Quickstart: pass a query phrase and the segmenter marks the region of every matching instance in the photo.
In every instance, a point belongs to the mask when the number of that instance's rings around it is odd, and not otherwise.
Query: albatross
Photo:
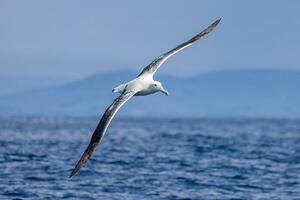
[[[212,31],[219,23],[221,19],[218,19],[201,32],[187,41],[179,45],[173,49],[161,55],[144,68],[140,74],[134,79],[130,81],[113,88],[112,92],[120,93],[120,96],[116,98],[110,106],[106,109],[91,138],[90,142],[88,146],[77,163],[75,167],[71,172],[70,177],[74,176],[81,168],[87,161],[91,156],[97,146],[101,141],[106,132],[109,125],[115,115],[122,105],[128,101],[131,97],[136,96],[143,96],[152,94],[157,92],[161,92],[165,94],[165,95],[169,95],[169,93],[163,86],[159,81],[154,81],[153,77],[155,73],[164,62],[173,55],[191,45]]]

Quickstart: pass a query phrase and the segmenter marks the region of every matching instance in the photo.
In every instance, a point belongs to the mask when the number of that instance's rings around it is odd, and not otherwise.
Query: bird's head
[[[152,85],[152,88],[157,92],[161,92],[168,96],[169,94],[170,93],[166,90],[164,88],[160,82],[158,81],[154,81]]]

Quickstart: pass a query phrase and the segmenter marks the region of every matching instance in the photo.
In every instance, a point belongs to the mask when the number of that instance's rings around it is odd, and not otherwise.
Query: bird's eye
[[[155,87],[157,87],[157,84],[154,84]]]

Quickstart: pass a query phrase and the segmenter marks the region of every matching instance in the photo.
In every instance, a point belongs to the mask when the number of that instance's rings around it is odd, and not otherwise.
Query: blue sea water
[[[97,123],[97,118],[71,118],[19,117],[0,117],[0,199],[300,199],[300,120],[268,119],[118,119],[113,122],[101,144],[83,169],[74,178],[69,178],[69,174],[81,155],[88,143],[93,130]]]

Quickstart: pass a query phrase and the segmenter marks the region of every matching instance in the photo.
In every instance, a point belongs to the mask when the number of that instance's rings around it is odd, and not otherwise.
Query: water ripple
[[[88,142],[91,132],[97,123],[97,119],[91,118],[56,118],[34,117],[0,117],[0,199],[299,199],[300,192],[300,121],[294,120],[242,119],[231,120],[227,119],[171,119],[126,119],[114,121],[101,145],[87,164],[74,178],[68,179],[69,174]]]

